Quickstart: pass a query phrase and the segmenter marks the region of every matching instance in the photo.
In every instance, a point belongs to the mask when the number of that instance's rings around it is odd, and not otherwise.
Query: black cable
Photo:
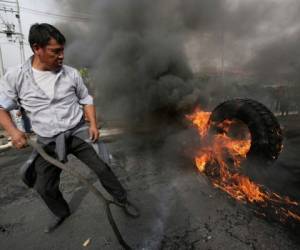
[[[28,139],[28,144],[34,148],[45,160],[59,168],[66,171],[67,172],[71,175],[75,177],[81,182],[86,185],[89,190],[96,195],[98,199],[102,202],[104,201],[105,205],[106,214],[109,222],[119,242],[124,248],[126,250],[130,250],[132,249],[126,242],[123,238],[119,230],[113,217],[111,212],[110,205],[113,204],[122,208],[123,208],[127,215],[128,215],[135,218],[139,216],[139,212],[138,209],[131,204],[130,205],[136,210],[138,215],[133,215],[121,205],[113,201],[106,199],[101,192],[97,189],[91,184],[89,183],[87,179],[73,169],[69,168],[64,164],[60,162],[52,157],[50,157],[38,143],[30,139]]]

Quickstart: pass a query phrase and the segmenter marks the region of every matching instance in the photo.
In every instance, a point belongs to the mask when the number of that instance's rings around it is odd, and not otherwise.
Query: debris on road
[[[87,247],[90,243],[91,242],[91,238],[89,238],[83,243],[83,247]]]

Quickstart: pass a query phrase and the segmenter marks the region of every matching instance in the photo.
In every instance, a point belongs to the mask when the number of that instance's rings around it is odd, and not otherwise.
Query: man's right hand
[[[11,138],[13,146],[18,149],[20,149],[27,146],[27,139],[25,133],[24,133],[17,128],[16,128],[8,111],[0,107],[0,123],[1,125],[6,131]]]
[[[25,133],[17,129],[15,130],[10,134],[13,146],[18,149],[19,149],[23,148],[27,146],[27,138]]]

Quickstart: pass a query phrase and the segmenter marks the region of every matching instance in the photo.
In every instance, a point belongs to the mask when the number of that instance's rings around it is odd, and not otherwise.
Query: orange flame
[[[291,200],[287,197],[282,197],[275,193],[270,193],[263,190],[262,186],[256,184],[247,177],[240,174],[238,169],[241,165],[242,161],[246,159],[247,154],[251,147],[251,136],[249,130],[242,139],[231,138],[228,134],[231,127],[236,121],[226,120],[217,126],[223,132],[215,134],[209,142],[206,140],[210,126],[209,121],[211,112],[205,112],[198,109],[192,114],[187,116],[187,119],[191,121],[196,127],[198,129],[199,135],[204,142],[202,146],[195,157],[195,162],[199,171],[209,176],[214,176],[214,172],[216,168],[206,167],[209,166],[218,165],[218,178],[211,178],[214,186],[226,192],[231,196],[240,201],[248,201],[252,203],[262,203],[269,200],[277,204],[281,204],[298,206],[297,202]],[[277,209],[275,207],[276,213],[285,214],[281,217],[285,218],[290,217],[300,221],[300,215],[294,213],[290,211],[281,208]]]
[[[193,114],[189,115],[187,115],[187,118],[190,120],[197,126],[200,136],[203,137],[205,136],[207,132],[209,127],[208,123],[211,113],[212,112],[204,112],[199,109],[196,109],[196,110]]]

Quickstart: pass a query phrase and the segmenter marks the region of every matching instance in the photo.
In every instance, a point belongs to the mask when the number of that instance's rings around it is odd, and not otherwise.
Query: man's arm
[[[97,127],[96,112],[95,107],[93,104],[93,97],[89,95],[88,90],[83,81],[83,80],[78,71],[75,71],[76,92],[80,104],[83,105],[84,114],[87,120],[89,121],[90,125],[89,131],[90,139],[94,142],[98,141],[99,135],[99,131]]]
[[[25,147],[27,143],[27,139],[25,133],[24,133],[17,128],[16,127],[13,122],[11,117],[8,111],[4,110],[5,109],[0,108],[0,122],[1,126],[5,129],[7,133],[11,136],[13,145],[18,149]]]
[[[7,133],[11,136],[13,145],[18,149],[26,146],[27,142],[26,135],[16,127],[10,115],[9,111],[14,109],[18,107],[17,102],[17,94],[15,85],[17,76],[19,71],[13,70],[6,72],[6,73],[0,80],[0,125],[5,129]]]
[[[86,104],[88,105],[84,105],[83,108],[85,117],[86,117],[90,124],[89,132],[90,138],[93,142],[96,142],[99,138],[99,131],[97,127],[96,110],[94,105],[92,104]]]

